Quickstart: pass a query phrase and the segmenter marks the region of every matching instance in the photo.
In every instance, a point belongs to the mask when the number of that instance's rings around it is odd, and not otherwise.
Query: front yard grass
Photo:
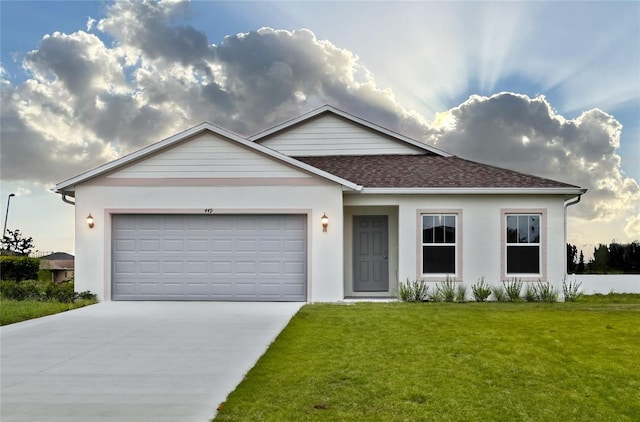
[[[640,415],[640,295],[604,295],[600,297],[585,297],[574,303],[391,303],[317,304],[304,306],[222,406],[215,421],[524,421],[639,421]]]
[[[40,317],[58,313],[65,311],[82,307],[96,303],[96,300],[84,299],[78,300],[72,303],[64,303],[53,301],[47,301],[25,300],[21,301],[9,299],[2,299],[0,302],[0,325],[5,325]]]

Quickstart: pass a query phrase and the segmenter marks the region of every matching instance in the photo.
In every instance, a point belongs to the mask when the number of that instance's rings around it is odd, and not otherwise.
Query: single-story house
[[[50,272],[51,280],[55,283],[60,283],[74,278],[74,256],[64,252],[55,252],[41,257],[40,260],[40,270],[46,270]]]
[[[101,300],[331,301],[349,298],[395,297],[400,282],[417,280],[442,281],[448,276],[470,285],[482,277],[491,284],[517,277],[524,281],[547,280],[558,288],[565,274],[566,210],[587,191],[577,186],[462,159],[330,106],[325,106],[247,138],[206,122],[56,185],[55,190],[65,202],[75,203],[76,289],[94,291]]]

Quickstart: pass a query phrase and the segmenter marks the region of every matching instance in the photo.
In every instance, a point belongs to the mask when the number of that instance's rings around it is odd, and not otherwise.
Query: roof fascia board
[[[248,138],[251,141],[259,143],[262,139],[275,133],[282,131],[299,123],[317,116],[326,112],[330,112],[355,123],[366,127],[374,131],[382,133],[399,141],[438,155],[451,158],[452,154],[426,144],[395,132],[356,116],[328,105],[325,105],[295,118],[282,123]]]
[[[511,195],[516,194],[527,195],[580,195],[586,193],[587,189],[566,187],[558,188],[387,188],[383,187],[379,188],[371,188],[363,187],[359,193],[366,194],[439,194],[447,195],[458,194],[500,195]]]
[[[59,193],[72,190],[75,185],[116,169],[125,165],[131,163],[207,130],[231,140],[255,151],[276,159],[303,170],[337,183],[349,189],[359,191],[362,187],[354,183],[314,167],[266,147],[243,138],[239,135],[221,128],[215,125],[206,122],[155,143],[74,177],[61,182],[55,186],[54,192]]]

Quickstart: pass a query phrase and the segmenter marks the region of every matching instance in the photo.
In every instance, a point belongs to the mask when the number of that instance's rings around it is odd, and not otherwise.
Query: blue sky
[[[597,242],[628,241],[640,238],[639,190],[640,160],[640,2],[218,2],[200,1],[179,5],[164,3],[158,5],[79,1],[1,1],[0,5],[3,90],[10,100],[3,105],[2,170],[2,211],[8,192],[15,192],[8,225],[33,236],[39,249],[73,251],[73,209],[47,190],[56,182],[216,115],[221,125],[232,124],[231,110],[256,122],[229,128],[247,135],[312,108],[317,102],[328,102],[469,159],[495,164],[574,183],[591,189],[570,219],[570,240],[587,250]],[[138,99],[155,90],[171,92],[172,85],[153,86],[144,72],[185,79],[207,102],[197,107],[178,101],[153,103],[154,114],[140,116],[143,121],[178,110],[181,117],[170,124],[152,125],[158,133],[141,135],[142,129],[121,121],[117,132],[109,133],[108,115],[91,123],[73,121],[67,111],[79,107],[82,94],[72,87],[96,88],[96,101],[116,116],[147,112],[152,98]],[[296,62],[317,60],[328,68],[295,83],[295,96],[283,85],[261,95],[283,97],[282,103],[243,102],[241,93],[229,97],[231,77],[237,86],[248,86],[258,78],[275,85],[256,64],[275,56],[296,72]],[[62,152],[57,161],[44,157],[29,161],[27,153],[38,145]],[[552,167],[544,157],[555,152],[560,144],[569,158],[564,168]],[[504,92],[514,96],[527,111],[516,115],[497,94]],[[481,128],[476,118],[492,108],[496,118]],[[509,156],[505,143],[533,138]],[[205,87],[215,77],[220,88],[217,96],[206,96]],[[204,37],[208,47],[183,52]],[[462,137],[473,128],[488,139]],[[525,161],[534,143],[540,159]],[[84,74],[75,73],[70,63],[85,63]],[[276,111],[265,117],[256,112],[270,106]],[[238,37],[266,26],[274,30]],[[12,127],[15,118],[24,132],[4,130]],[[131,109],[116,111],[115,100]],[[42,209],[47,209],[49,224],[42,222]],[[212,69],[214,76],[199,73],[204,68]],[[52,111],[53,103],[60,105],[59,115]]]

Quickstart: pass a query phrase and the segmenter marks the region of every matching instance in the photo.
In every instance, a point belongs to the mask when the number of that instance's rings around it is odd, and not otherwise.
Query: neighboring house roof
[[[74,256],[70,254],[62,252],[55,252],[45,256],[40,257],[42,258],[40,259],[51,260],[49,261],[58,260],[74,260]]]
[[[353,123],[367,128],[381,134],[385,135],[389,138],[400,143],[408,144],[418,148],[428,153],[434,154],[447,157],[452,155],[451,154],[437,148],[431,146],[419,141],[400,134],[334,107],[329,105],[325,105],[304,114],[249,137],[249,140],[259,143],[291,128],[324,114],[333,114],[349,121]]]
[[[94,178],[111,172],[173,146],[203,132],[210,131],[257,153],[262,154],[304,171],[337,183],[348,189],[359,190],[361,187],[351,182],[296,160],[279,152],[247,140],[236,134],[209,123],[205,122],[127,155],[57,184],[53,191],[60,194],[74,196],[75,186]]]
[[[573,185],[475,162],[455,157],[446,157],[430,155],[367,155],[363,156],[340,156],[296,157],[298,160],[363,186],[363,190],[369,188],[494,188],[514,190],[529,189],[556,189],[560,193],[575,194],[584,193],[583,189]]]

